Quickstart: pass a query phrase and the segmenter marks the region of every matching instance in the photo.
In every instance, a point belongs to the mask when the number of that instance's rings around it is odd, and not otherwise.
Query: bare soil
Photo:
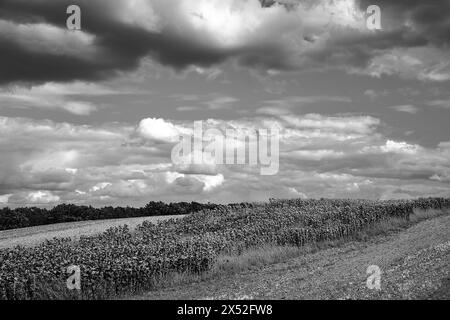
[[[176,286],[152,292],[134,298],[137,299],[339,299],[450,299],[450,216],[446,215],[421,222],[406,229],[385,235],[375,236],[364,241],[351,241],[338,246],[299,256],[286,261],[238,273],[185,285]],[[381,267],[381,290],[369,289],[367,285],[367,268],[372,265]]]

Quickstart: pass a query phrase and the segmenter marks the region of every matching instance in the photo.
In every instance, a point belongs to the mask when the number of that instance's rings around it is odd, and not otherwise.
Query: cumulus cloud
[[[138,128],[138,132],[144,137],[151,140],[163,142],[175,142],[179,141],[180,136],[189,132],[189,129],[186,129],[180,126],[174,125],[174,124],[163,119],[147,118],[140,121]]]
[[[277,5],[263,8],[258,1],[187,1],[135,1],[131,4],[126,1],[78,1],[83,13],[82,33],[69,33],[65,28],[65,10],[70,1],[43,1],[37,2],[1,0],[0,5],[3,9],[0,18],[0,22],[6,27],[0,29],[1,62],[2,72],[0,82],[21,81],[63,81],[75,79],[83,79],[94,80],[113,75],[119,70],[129,70],[138,66],[141,58],[149,55],[163,64],[178,68],[194,65],[201,67],[219,63],[233,56],[239,57],[245,64],[278,65],[282,66],[286,63],[277,58],[283,54],[283,49],[277,45],[276,36],[296,26],[296,17],[287,13],[286,9]],[[31,39],[40,38],[39,47]],[[56,41],[58,45],[52,45]]]
[[[11,194],[6,194],[4,195],[0,195],[0,204],[4,204],[3,205],[8,203],[9,198],[13,195]]]
[[[373,2],[362,0],[307,1],[287,0],[117,0],[77,1],[82,10],[82,31],[70,32],[66,29],[66,7],[73,3],[68,0],[0,0],[0,109],[10,117],[0,117],[0,205],[51,205],[62,202],[100,205],[121,204],[140,205],[150,200],[185,201],[258,201],[273,197],[349,197],[390,198],[448,194],[450,147],[445,141],[434,146],[426,139],[413,141],[414,134],[400,139],[378,113],[354,113],[359,97],[355,94],[340,96],[341,83],[324,93],[312,87],[324,79],[336,80],[334,72],[303,83],[297,72],[334,69],[374,77],[400,77],[408,80],[409,91],[383,90],[376,79],[357,88],[365,100],[399,112],[415,114],[424,106],[448,109],[449,101],[443,92],[426,91],[431,95],[410,101],[417,86],[450,80],[449,35],[448,1],[440,0],[425,4],[418,1],[376,1],[382,11],[382,30],[374,31],[366,29],[364,11]],[[202,163],[192,164],[188,156],[177,164],[172,163],[171,154],[181,135],[192,135],[193,121],[171,119],[159,110],[143,109],[134,99],[131,104],[139,115],[132,123],[119,122],[98,124],[99,118],[76,118],[96,125],[79,125],[55,121],[12,117],[35,108],[48,111],[60,110],[79,116],[92,115],[107,105],[111,95],[128,93],[120,88],[131,87],[130,83],[142,89],[149,78],[156,82],[152,70],[164,70],[172,76],[157,83],[155,90],[177,92],[168,99],[186,116],[191,111],[214,113],[216,118],[203,121],[204,129],[216,129],[214,136],[223,135],[227,129],[234,129],[241,137],[260,129],[277,129],[280,134],[280,169],[278,174],[269,178],[260,175],[260,168],[244,165],[217,165],[212,155],[202,149]],[[261,83],[266,91],[253,118],[248,110],[235,110],[239,102],[256,101],[252,83],[242,85],[248,76]],[[225,138],[224,144],[241,152],[246,148],[246,140]],[[188,92],[180,92],[177,80],[195,80],[187,84]],[[197,79],[216,81],[196,91]],[[228,118],[233,111],[241,118],[226,121],[220,117]],[[114,82],[100,81],[117,75],[123,77]],[[319,114],[328,105],[335,106],[326,114]],[[350,105],[352,114],[338,113]],[[398,93],[408,100],[391,100]],[[152,103],[161,104],[161,109],[167,107],[157,97]],[[65,115],[51,113],[54,120]],[[186,70],[180,76],[170,71]],[[297,97],[295,91],[310,95]],[[122,74],[138,68],[137,73]],[[394,118],[401,115],[389,112]],[[272,95],[286,93],[284,97]]]
[[[380,146],[376,146],[364,147],[362,150],[363,153],[375,153],[379,152],[386,153],[412,154],[414,154],[418,153],[421,149],[421,147],[417,145],[413,145],[409,144],[406,142],[400,142],[391,140],[387,140],[385,144]]]
[[[35,191],[37,192],[32,192],[27,195],[26,199],[29,203],[34,204],[47,204],[54,203],[60,200],[59,196],[54,195],[50,192],[46,191]]]
[[[448,55],[449,27],[447,14],[449,1],[441,0],[425,5],[419,2],[396,1],[396,5],[388,1],[378,1],[383,13],[383,30],[379,32],[368,30],[365,25],[365,11],[372,2],[363,0],[307,1],[213,0],[168,0],[136,1],[80,0],[77,4],[82,8],[82,32],[68,32],[65,27],[66,9],[70,1],[52,1],[0,0],[0,29],[0,83],[19,81],[44,81],[97,80],[137,68],[144,57],[151,57],[161,64],[179,70],[193,66],[198,70],[216,70],[209,76],[213,78],[222,72],[216,66],[227,60],[233,60],[246,67],[265,70],[269,75],[278,71],[335,68],[377,76],[384,74],[398,74],[403,77],[412,77],[427,81],[445,81],[449,79],[449,65],[441,60]]]
[[[382,132],[383,124],[379,119],[367,116],[335,115],[329,116],[314,114],[299,115],[292,114],[288,116],[247,118],[230,121],[211,119],[204,122],[204,129],[215,128],[220,132],[233,128],[244,133],[261,128],[277,128],[280,132],[280,169],[278,174],[269,177],[260,175],[260,168],[247,165],[215,165],[214,160],[194,166],[188,163],[184,166],[172,164],[171,151],[176,143],[173,139],[182,129],[192,135],[193,123],[164,119],[146,118],[135,126],[116,123],[94,127],[19,118],[0,118],[0,202],[2,206],[33,205],[50,205],[63,202],[99,205],[141,205],[150,200],[183,201],[212,201],[225,202],[266,200],[270,197],[344,197],[389,198],[407,194],[412,197],[428,195],[444,195],[449,190],[448,185],[450,174],[450,142],[442,142],[435,148],[429,148],[410,142],[391,138]],[[238,143],[238,148],[245,148],[245,143]]]

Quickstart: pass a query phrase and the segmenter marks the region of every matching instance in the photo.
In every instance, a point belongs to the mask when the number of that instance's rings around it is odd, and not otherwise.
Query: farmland
[[[440,215],[429,219],[414,221],[415,217],[419,216],[423,213],[419,211],[413,217],[412,221],[401,227],[392,225],[388,231],[372,235],[369,240],[351,239],[319,248],[313,246],[287,249],[292,253],[282,259],[267,259],[268,250],[254,250],[235,261],[228,263],[233,266],[246,260],[247,267],[235,272],[226,272],[221,275],[187,283],[180,283],[132,297],[134,299],[157,300],[173,299],[178,300],[211,300],[234,299],[278,300],[331,299],[335,300],[348,299],[427,299],[450,300],[450,215]],[[375,264],[382,269],[381,290],[370,290],[367,286],[367,267]]]
[[[7,230],[37,226],[71,222],[76,222],[85,221],[130,218],[176,215],[184,215],[207,209],[214,209],[217,205],[209,203],[204,204],[195,202],[189,203],[185,202],[171,203],[167,204],[160,201],[159,202],[151,201],[143,207],[105,207],[97,208],[90,206],[83,206],[72,204],[60,204],[50,209],[37,207],[20,207],[13,209],[8,207],[0,208],[0,230]]]
[[[145,221],[149,221],[155,223],[159,221],[174,218],[181,218],[184,216],[180,215],[178,216],[158,216],[150,217],[128,218],[117,219],[95,220],[61,223],[8,230],[0,230],[0,249],[9,248],[19,245],[27,247],[37,245],[42,243],[49,239],[58,238],[70,238],[77,241],[82,236],[88,236],[98,234],[103,232],[110,228],[124,225],[128,225],[131,230]]]
[[[371,225],[392,219],[409,220],[415,209],[426,210],[449,210],[450,199],[425,199],[402,201],[331,200],[273,200],[265,204],[245,203],[218,207],[212,210],[205,210],[177,220],[173,219],[162,221],[156,225],[145,221],[132,232],[127,226],[115,227],[97,235],[83,236],[78,240],[67,238],[55,239],[31,248],[18,247],[0,250],[0,299],[74,298],[91,299],[111,297],[157,289],[158,282],[171,274],[202,274],[211,269],[220,255],[240,255],[250,248],[260,248],[269,245],[303,247],[309,244],[353,237]],[[81,292],[69,292],[66,287],[67,267],[73,265],[79,266],[81,270]]]

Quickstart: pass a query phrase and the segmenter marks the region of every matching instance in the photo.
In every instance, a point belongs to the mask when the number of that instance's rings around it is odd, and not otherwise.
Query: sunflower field
[[[399,218],[408,220],[414,209],[450,210],[450,199],[436,198],[428,199],[384,201],[354,200],[300,200],[272,200],[268,203],[255,204],[247,203],[228,205],[219,205],[210,210],[204,210],[181,219],[162,221],[157,224],[145,222],[134,230],[129,230],[127,226],[112,228],[100,234],[75,240],[54,238],[34,247],[18,247],[0,250],[0,299],[100,299],[130,293],[154,289],[159,280],[172,273],[202,273],[211,269],[220,254],[239,254],[249,248],[273,244],[301,246],[310,243],[349,237],[369,226],[384,219]],[[68,266],[79,266],[81,290],[69,290],[66,284]]]

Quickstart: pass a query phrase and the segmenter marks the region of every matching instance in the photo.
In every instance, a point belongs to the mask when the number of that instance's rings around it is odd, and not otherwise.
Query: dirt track
[[[259,269],[247,271],[238,274],[188,285],[179,286],[140,296],[139,299],[418,299],[423,298],[450,299],[450,216],[446,215],[422,222],[398,233],[385,236],[378,236],[365,242],[350,242],[340,246],[323,250]],[[366,272],[369,265],[378,265],[382,270],[380,291],[367,289],[366,283],[368,276]]]

